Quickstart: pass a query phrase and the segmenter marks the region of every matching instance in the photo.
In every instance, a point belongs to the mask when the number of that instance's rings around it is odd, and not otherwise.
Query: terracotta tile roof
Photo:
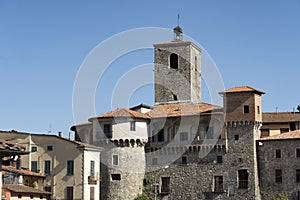
[[[110,118],[119,117],[123,117],[128,118],[126,117],[134,118],[149,119],[149,116],[146,114],[134,111],[129,109],[123,108],[118,108],[118,109],[102,114],[95,117],[90,118],[89,120],[96,118],[100,119],[103,118]]]
[[[224,91],[220,92],[220,94],[229,93],[245,92],[253,92],[261,94],[265,94],[265,92],[261,91],[251,87],[247,86],[239,86],[241,87],[236,87],[229,89],[228,89]]]
[[[9,156],[20,155],[29,154],[29,152],[25,151],[25,147],[22,146],[16,143],[10,142],[8,142],[4,140],[0,140],[0,156],[6,157]]]
[[[279,135],[270,136],[258,139],[261,140],[277,140],[292,139],[300,139],[300,130],[297,130],[289,132],[278,134]]]
[[[19,193],[34,194],[50,194],[52,193],[36,189],[28,186],[22,185],[6,184],[5,184],[1,187],[3,188],[13,192]]]
[[[263,123],[274,123],[291,122],[296,122],[300,121],[300,113],[298,112],[266,112],[262,114],[262,117]]]
[[[17,173],[22,175],[31,176],[46,178],[44,177],[46,176],[38,173],[23,169],[17,169],[15,168],[17,167],[9,166],[2,165],[2,170],[4,171]]]
[[[210,104],[204,103],[195,104],[189,103],[176,103],[172,104],[167,104],[155,105],[153,109],[147,113],[151,118],[170,117],[190,116],[195,115],[199,115],[202,113],[210,112],[215,110],[219,110],[219,112],[222,108],[222,107]]]

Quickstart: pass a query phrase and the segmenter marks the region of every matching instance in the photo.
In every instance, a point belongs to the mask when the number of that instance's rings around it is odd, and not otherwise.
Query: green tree
[[[284,194],[280,193],[280,194],[275,197],[274,195],[272,198],[272,200],[288,200],[288,199]]]
[[[145,194],[138,194],[138,196],[133,199],[135,200],[149,200],[148,196]]]

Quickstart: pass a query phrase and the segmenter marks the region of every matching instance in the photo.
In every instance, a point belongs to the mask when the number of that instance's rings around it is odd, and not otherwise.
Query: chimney
[[[19,155],[16,161],[16,169],[20,170],[21,169],[22,161],[20,157]]]
[[[63,132],[59,131],[58,134],[59,137],[61,137],[61,133]]]

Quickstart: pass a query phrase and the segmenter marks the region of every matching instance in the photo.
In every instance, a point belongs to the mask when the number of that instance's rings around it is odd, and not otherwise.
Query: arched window
[[[173,52],[170,56],[170,68],[174,69],[178,69],[178,55],[174,53]]]

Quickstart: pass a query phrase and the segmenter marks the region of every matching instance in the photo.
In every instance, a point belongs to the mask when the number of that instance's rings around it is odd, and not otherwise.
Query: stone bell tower
[[[164,43],[154,44],[155,81],[155,103],[158,104],[174,102],[182,102],[201,103],[201,49],[190,41],[183,41],[183,29],[177,25],[173,30],[174,34],[174,40],[169,42]]]

